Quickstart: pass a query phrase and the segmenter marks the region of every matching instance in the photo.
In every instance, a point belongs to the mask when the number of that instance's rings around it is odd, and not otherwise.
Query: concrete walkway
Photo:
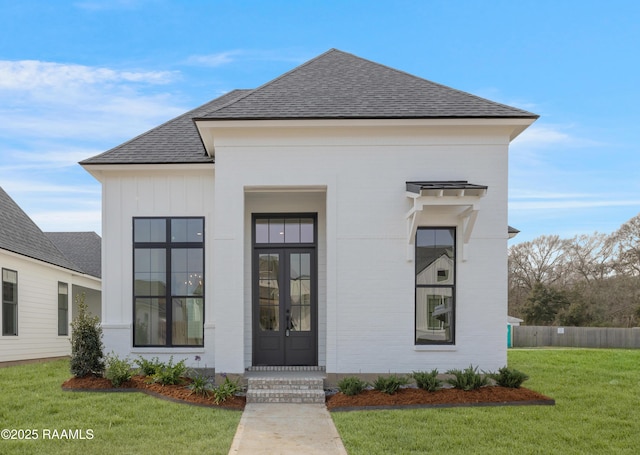
[[[251,454],[280,455],[299,454],[310,455],[347,455],[346,451],[329,413],[324,404],[314,404],[250,403],[246,405],[228,455],[246,455]]]

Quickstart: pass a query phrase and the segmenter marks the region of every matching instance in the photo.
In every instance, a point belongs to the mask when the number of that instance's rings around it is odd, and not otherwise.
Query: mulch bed
[[[93,376],[89,375],[81,378],[72,377],[62,384],[63,390],[78,391],[119,392],[138,391],[154,396],[172,401],[202,406],[207,406],[235,410],[243,410],[245,406],[246,400],[244,396],[234,396],[217,405],[214,401],[212,397],[204,397],[194,394],[187,387],[189,379],[185,379],[184,383],[180,385],[163,385],[156,383],[147,383],[147,378],[143,376],[133,376],[131,380],[124,383],[118,388],[113,387],[111,381],[105,378]]]
[[[428,392],[415,388],[404,388],[392,395],[374,390],[366,390],[357,396],[347,396],[341,393],[337,393],[327,398],[326,405],[330,411],[415,408],[434,407],[483,406],[534,405],[555,405],[554,400],[529,389],[523,388],[514,389],[494,386],[466,392],[456,389],[440,389],[434,392]],[[212,397],[204,397],[194,394],[187,387],[188,379],[181,385],[163,385],[147,382],[147,377],[135,376],[129,381],[124,383],[118,388],[114,388],[108,379],[89,375],[81,378],[72,377],[62,384],[63,390],[74,391],[125,392],[137,391],[161,398],[176,402],[234,410],[243,410],[246,403],[245,396],[233,396],[216,406]]]
[[[392,395],[374,390],[366,390],[356,396],[347,396],[341,393],[337,393],[327,399],[327,408],[331,411],[378,409],[441,407],[481,406],[534,405],[555,405],[554,400],[529,389],[523,388],[508,388],[496,386],[491,386],[469,391],[464,391],[457,389],[440,389],[434,392],[429,392],[415,388],[404,388]]]

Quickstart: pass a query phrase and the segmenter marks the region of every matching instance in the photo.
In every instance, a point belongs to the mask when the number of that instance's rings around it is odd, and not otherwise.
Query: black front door
[[[252,235],[253,251],[252,283],[253,365],[295,366],[317,365],[317,276],[316,253],[317,240],[316,214],[303,213],[299,214],[289,213],[285,214],[254,214]]]
[[[316,334],[316,281],[315,249],[298,248],[262,248],[254,250],[253,307],[254,336],[253,365],[317,365]]]

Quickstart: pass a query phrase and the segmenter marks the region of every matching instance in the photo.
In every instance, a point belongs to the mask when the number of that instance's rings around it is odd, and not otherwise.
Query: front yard
[[[397,454],[554,454],[636,454],[640,445],[640,350],[509,350],[509,366],[525,372],[532,378],[523,385],[556,399],[556,406],[540,406],[409,410],[332,413],[334,421],[350,455]]]
[[[350,455],[367,454],[511,454],[556,453],[564,455],[590,453],[635,454],[640,446],[640,350],[510,350],[509,366],[525,372],[532,378],[523,385],[556,399],[556,406],[466,408],[341,412],[331,414]],[[0,454],[25,454],[202,453],[227,454],[241,416],[240,412],[172,403],[139,393],[63,392],[60,384],[70,377],[68,360],[0,368],[0,430],[22,430],[21,437],[31,434],[32,440],[0,439]]]
[[[31,435],[31,440],[8,440],[3,438],[0,442],[0,454],[105,454],[134,453],[174,454],[189,453],[227,454],[241,416],[241,412],[199,407],[173,403],[139,393],[66,392],[61,390],[61,384],[70,377],[68,360],[0,368],[0,429],[24,430],[15,437]]]

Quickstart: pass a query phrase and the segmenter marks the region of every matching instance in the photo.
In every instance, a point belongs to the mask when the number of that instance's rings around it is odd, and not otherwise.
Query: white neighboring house
[[[43,233],[0,186],[0,266],[2,277],[2,310],[0,314],[0,362],[25,360],[64,356],[70,355],[70,323],[77,309],[75,303],[75,295],[84,294],[91,314],[101,316],[101,239],[95,232],[67,232]]]
[[[333,49],[253,90],[235,90],[80,164],[103,184],[103,325],[105,346],[121,355],[185,359],[190,366],[205,365],[219,372],[242,374],[252,366],[311,365],[325,367],[327,374],[410,372],[414,370],[463,368],[473,364],[490,371],[506,365],[508,148],[510,141],[535,121],[537,115],[443,86],[338,50]],[[432,274],[427,258],[447,250]]]

